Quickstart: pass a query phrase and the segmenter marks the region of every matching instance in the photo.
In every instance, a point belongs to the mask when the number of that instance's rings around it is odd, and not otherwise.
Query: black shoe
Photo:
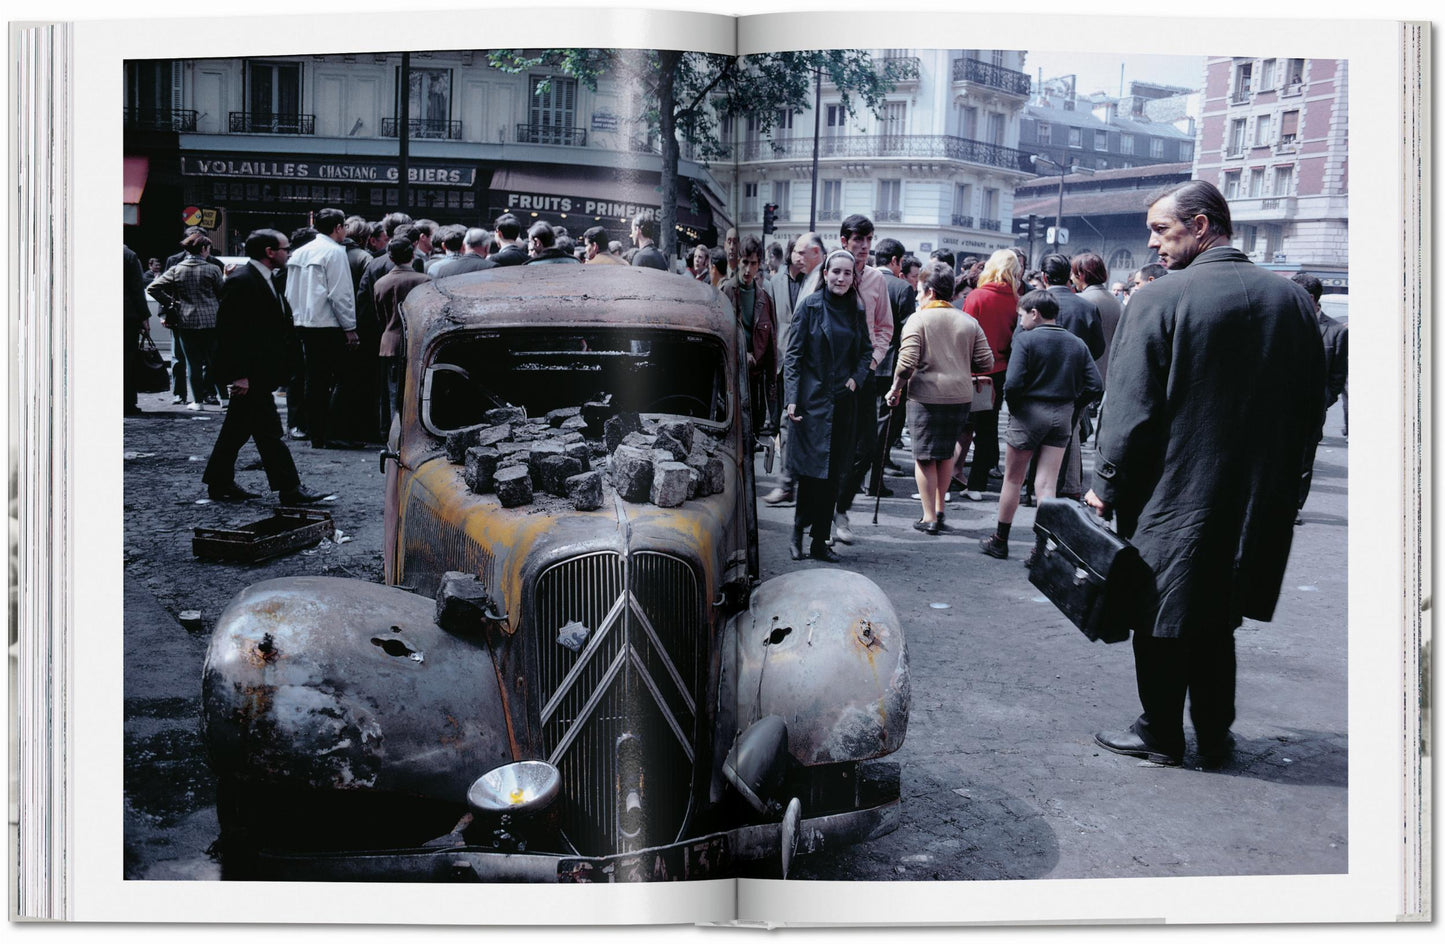
[[[795,525],[790,538],[789,549],[790,558],[795,561],[803,559],[805,555],[802,548],[803,533],[804,529],[801,525]]]
[[[912,527],[916,530],[923,533],[934,534],[938,533],[935,529],[937,525],[937,521],[929,522],[919,519],[913,523]]]
[[[1139,735],[1131,729],[1124,732],[1112,734],[1100,732],[1095,734],[1094,740],[1097,745],[1107,750],[1121,755],[1141,758],[1162,766],[1179,766],[1182,758],[1176,754],[1168,754],[1157,750],[1146,744]]]
[[[1036,507],[1036,500],[1033,494],[1026,494],[1021,499],[1020,504],[1024,507]]]
[[[995,533],[988,537],[980,540],[980,550],[986,555],[1003,560],[1008,558],[1008,542]]]
[[[1222,739],[1208,738],[1198,738],[1198,750],[1199,766],[1206,769],[1218,769],[1229,764],[1233,757],[1235,746],[1234,736],[1226,734]]]
[[[1002,471],[996,467],[988,471],[987,475],[989,479],[993,479],[1002,480],[1004,476]]]
[[[298,487],[280,492],[279,501],[285,505],[295,505],[316,503],[329,496],[324,493],[314,493],[307,490],[303,487]]]
[[[898,465],[890,459],[884,462],[883,466],[886,471],[900,475],[904,474],[904,470]]]
[[[811,546],[810,551],[810,558],[829,563],[839,563],[843,558],[825,543],[815,541]]]
[[[867,492],[867,497],[893,497],[894,491],[885,485],[875,488],[870,486]]]
[[[249,492],[233,482],[225,485],[215,486],[208,486],[208,497],[213,501],[234,502],[261,497],[257,493]]]

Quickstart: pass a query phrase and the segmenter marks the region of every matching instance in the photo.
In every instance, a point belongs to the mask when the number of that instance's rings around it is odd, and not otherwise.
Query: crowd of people
[[[1106,750],[1176,764],[1183,751],[1182,714],[1187,691],[1201,755],[1227,754],[1233,713],[1233,631],[1243,617],[1270,617],[1328,407],[1345,392],[1348,331],[1320,311],[1321,284],[1306,273],[1287,279],[1253,265],[1233,246],[1228,204],[1213,185],[1192,181],[1153,196],[1148,208],[1149,244],[1160,260],[1107,287],[1109,271],[1097,253],[1046,253],[1031,270],[1021,249],[1001,249],[982,259],[935,251],[924,261],[857,213],[842,220],[835,238],[810,231],[782,246],[728,230],[721,247],[693,246],[674,264],[659,250],[651,217],[633,219],[627,252],[599,226],[574,239],[565,230],[503,214],[488,228],[439,225],[396,212],[375,223],[325,208],[296,233],[259,229],[245,240],[246,263],[226,276],[204,231],[188,230],[175,257],[146,267],[126,248],[127,348],[134,349],[149,320],[142,291],[159,303],[175,338],[173,403],[227,408],[204,478],[211,500],[256,498],[233,479],[238,450],[254,438],[271,488],[288,504],[322,499],[302,486],[286,440],[307,440],[314,449],[349,449],[385,441],[397,411],[405,345],[399,313],[409,292],[430,281],[495,267],[564,264],[649,266],[709,284],[730,304],[740,329],[753,431],[782,457],[781,480],[763,501],[795,505],[789,556],[838,563],[838,546],[857,543],[848,515],[857,496],[889,497],[885,472],[903,473],[889,458],[906,430],[921,513],[912,527],[932,537],[957,532],[946,520],[951,502],[985,502],[997,483],[996,523],[978,546],[988,556],[1006,560],[1017,507],[1055,496],[1080,500],[1117,522],[1155,574],[1155,586],[1140,602],[1134,643],[1143,713],[1127,732],[1096,736]],[[1092,483],[1084,482],[1081,443],[1093,436],[1097,451]],[[284,424],[271,393],[286,387]],[[127,383],[126,412],[138,412],[134,389]]]

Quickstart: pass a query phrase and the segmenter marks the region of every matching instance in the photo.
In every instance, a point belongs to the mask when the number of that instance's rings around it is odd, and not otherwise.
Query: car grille
[[[560,769],[566,806],[563,828],[580,853],[600,855],[629,851],[675,840],[687,816],[706,666],[706,624],[697,575],[686,561],[656,552],[614,553],[587,554],[551,566],[539,576],[530,626],[536,634],[542,746],[549,760]],[[559,642],[559,634],[580,635],[585,627],[585,639],[575,651]]]

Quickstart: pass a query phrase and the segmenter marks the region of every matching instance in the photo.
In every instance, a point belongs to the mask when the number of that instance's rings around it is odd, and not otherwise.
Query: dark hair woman
[[[794,312],[784,359],[784,382],[787,419],[792,423],[786,462],[797,479],[797,502],[789,552],[794,560],[803,558],[802,539],[805,528],[811,531],[810,557],[833,563],[841,558],[827,545],[841,476],[850,459],[855,434],[854,395],[869,371],[872,353],[870,338],[854,279],[854,257],[848,250],[836,250],[824,260],[821,288],[802,299]]]

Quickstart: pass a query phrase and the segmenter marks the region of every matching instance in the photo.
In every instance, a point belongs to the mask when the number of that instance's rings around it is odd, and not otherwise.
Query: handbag
[[[1152,574],[1134,546],[1105,527],[1094,511],[1082,502],[1060,499],[1044,499],[1039,502],[1033,528],[1037,537],[1036,559],[1029,572],[1029,579],[1090,641],[1118,642],[1128,639],[1143,590]]]
[[[133,352],[132,362],[134,366],[134,388],[140,393],[162,393],[171,389],[171,376],[165,360],[157,348],[152,338],[147,334],[142,336],[139,346]]]
[[[994,385],[992,377],[985,375],[975,375],[973,379],[973,395],[969,411],[973,413],[993,411],[995,407],[994,396]]]

